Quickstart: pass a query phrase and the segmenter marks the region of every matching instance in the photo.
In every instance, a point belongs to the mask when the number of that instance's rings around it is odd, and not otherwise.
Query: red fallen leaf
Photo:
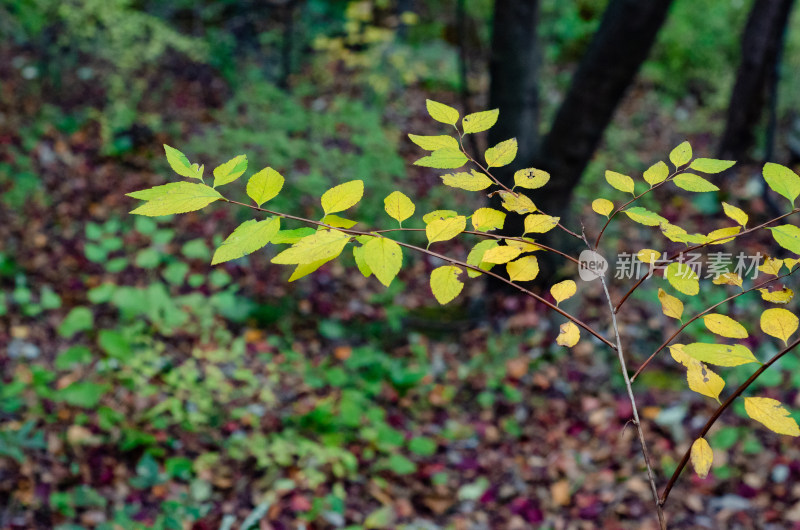
[[[290,501],[290,507],[292,511],[299,512],[304,512],[309,511],[312,507],[311,502],[304,495],[298,494],[294,494]]]

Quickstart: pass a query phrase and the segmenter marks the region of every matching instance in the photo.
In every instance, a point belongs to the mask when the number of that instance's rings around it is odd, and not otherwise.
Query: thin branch
[[[526,289],[510,280],[490,271],[486,271],[462,261],[410,244],[394,241],[399,245],[443,260],[450,263],[488,275],[516,288],[523,293],[535,299],[566,318],[585,330],[613,349],[618,348],[593,328],[576,317],[566,312],[542,297]],[[222,198],[223,201],[266,213],[338,231],[355,236],[385,237],[378,236],[374,233],[331,226],[325,223],[283,213],[228,199]]]
[[[748,289],[731,296],[713,305],[702,312],[696,315],[686,322],[668,338],[664,342],[648,359],[644,361],[631,378],[631,381],[635,381],[638,376],[649,364],[656,356],[660,352],[669,345],[669,343],[673,340],[690,324],[699,318],[705,315],[719,306],[750,292],[759,289],[776,281],[791,275],[800,268],[796,267],[792,271],[754,286]]]
[[[745,382],[740,385],[732,395],[727,398],[725,402],[720,405],[695,438],[703,438],[722,414],[732,403],[740,395],[767,369],[778,360],[800,344],[800,337],[796,340],[774,356],[751,375]],[[685,453],[678,466],[669,480],[659,500],[659,503],[662,507],[666,502],[670,493],[678,478],[690,459],[691,451],[691,446]]]

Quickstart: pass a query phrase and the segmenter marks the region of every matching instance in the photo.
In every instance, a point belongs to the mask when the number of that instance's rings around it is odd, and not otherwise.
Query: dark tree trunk
[[[750,12],[741,41],[741,58],[728,110],[726,126],[720,145],[718,153],[721,158],[740,160],[746,158],[755,138],[754,131],[758,124],[763,111],[766,97],[774,97],[778,79],[777,71],[787,25],[794,0],[756,0]]]

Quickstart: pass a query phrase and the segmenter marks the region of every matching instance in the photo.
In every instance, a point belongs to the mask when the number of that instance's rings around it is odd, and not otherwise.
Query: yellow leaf
[[[423,215],[422,219],[425,224],[428,224],[434,220],[439,219],[444,219],[448,218],[457,217],[458,213],[453,210],[436,210]]]
[[[483,256],[482,260],[487,263],[500,264],[509,262],[519,256],[523,251],[519,248],[508,246],[497,246],[486,251]]]
[[[702,479],[706,478],[713,462],[713,452],[707,441],[703,438],[697,438],[694,442],[691,448],[691,461],[697,475]]]
[[[336,228],[342,228],[347,229],[351,228],[359,222],[355,221],[346,219],[334,214],[330,214],[322,218],[321,222],[329,226]]]
[[[692,161],[690,168],[700,172],[712,174],[719,173],[724,171],[735,165],[735,161],[724,160],[705,158],[699,158]]]
[[[767,334],[780,339],[786,344],[790,336],[797,330],[799,322],[798,317],[786,309],[780,308],[766,309],[762,314],[760,321],[761,329]]]
[[[740,287],[742,286],[743,280],[738,274],[730,272],[726,272],[719,275],[713,279],[712,283],[716,285],[734,285]]]
[[[430,285],[433,293],[438,302],[443,305],[451,301],[458,296],[462,290],[464,285],[458,278],[461,273],[461,269],[455,266],[442,266],[433,270],[430,277]]]
[[[689,356],[699,361],[720,366],[737,366],[752,363],[758,361],[749,349],[742,345],[732,345],[708,343],[694,343],[683,346],[682,350]]]
[[[688,141],[684,141],[670,152],[669,157],[670,160],[677,168],[688,163],[692,157],[692,149]]]
[[[545,233],[557,226],[559,222],[560,218],[542,214],[527,215],[524,221],[524,233]]]
[[[784,258],[784,263],[789,271],[791,271],[799,262],[800,264],[800,259],[798,259],[786,258],[785,260]]]
[[[485,159],[487,163],[487,167],[501,167],[507,165],[513,161],[517,153],[518,147],[516,137],[499,143],[497,145],[486,150],[485,155]]]
[[[522,214],[535,212],[537,209],[533,202],[525,195],[521,193],[516,194],[501,190],[499,193],[502,199],[502,205],[506,210]]]
[[[528,238],[524,238],[524,241],[516,240],[506,240],[506,244],[511,247],[519,248],[523,253],[528,252],[534,252],[542,249],[540,246],[536,245],[532,239]]]
[[[495,240],[485,240],[476,244],[469,253],[467,259],[467,264],[474,266],[487,271],[491,269],[494,265],[483,261],[483,256],[489,249],[497,247],[499,243]],[[468,277],[473,278],[478,277],[481,273],[472,269],[467,269]]]
[[[459,112],[454,108],[444,104],[429,99],[425,101],[427,109],[430,115],[435,120],[450,125],[455,125],[459,118]]]
[[[469,191],[478,191],[483,190],[492,185],[492,180],[487,176],[473,169],[471,173],[463,172],[442,175],[443,184],[452,187],[462,189]]]
[[[325,192],[321,198],[322,207],[326,215],[332,213],[343,211],[353,206],[359,202],[363,195],[364,189],[363,181],[359,180],[353,180],[334,187]]]
[[[693,296],[699,293],[699,283],[698,276],[689,265],[681,263],[671,263],[664,272],[664,276],[673,287],[684,294]]]
[[[146,200],[146,202],[130,212],[132,214],[148,216],[158,216],[176,214],[199,210],[222,198],[219,192],[205,184],[185,182],[181,181],[158,186],[145,190],[134,192],[127,194],[134,198]]]
[[[601,215],[608,216],[614,209],[614,203],[604,198],[595,199],[592,203],[592,210]]]
[[[499,109],[492,109],[494,110],[482,111],[473,113],[466,116],[462,119],[462,125],[464,134],[476,133],[488,130],[496,123],[499,115]]]
[[[535,279],[539,272],[539,267],[537,258],[534,256],[526,256],[508,263],[506,266],[510,281],[529,281]]]
[[[658,293],[658,298],[662,307],[662,311],[666,316],[680,320],[681,320],[684,307],[682,301],[677,298],[666,293],[663,289],[659,288]]]
[[[373,274],[371,270],[364,259],[364,246],[353,246],[353,253],[357,267],[361,274],[366,278]]]
[[[394,191],[385,198],[384,201],[385,210],[389,216],[401,223],[413,215],[415,208],[414,204],[406,195],[399,191]]]
[[[441,149],[453,149],[458,150],[460,147],[458,142],[454,137],[446,135],[430,136],[424,136],[409,134],[409,138],[417,145],[426,150],[431,151],[435,151]]]
[[[571,321],[561,325],[560,328],[559,334],[556,340],[557,344],[568,347],[574,346],[580,340],[580,329]]]
[[[704,363],[691,359],[692,362],[687,365],[687,382],[691,390],[705,396],[713,398],[719,403],[719,396],[725,385],[724,380],[717,374],[709,369]]]
[[[781,290],[771,292],[766,288],[762,288],[758,289],[761,294],[763,300],[773,303],[781,304],[785,304],[792,300],[794,293],[792,289],[785,287]]]
[[[743,227],[745,227],[750,217],[744,211],[739,208],[724,202],[722,202],[723,209],[726,216],[727,216],[739,224]]]
[[[652,264],[658,260],[661,256],[660,252],[650,249],[641,249],[637,254],[637,258],[641,261],[645,263]]]
[[[403,260],[402,248],[393,240],[383,237],[376,237],[371,239],[364,245],[363,256],[365,262],[369,267],[371,271],[382,284],[388,287],[401,269]]]
[[[309,264],[316,261],[332,259],[339,255],[345,247],[351,236],[336,230],[319,230],[310,235],[303,238],[289,248],[274,257],[271,261],[277,264]]]
[[[744,339],[748,337],[748,333],[742,325],[731,318],[721,314],[712,313],[704,316],[703,319],[706,326],[711,332],[724,337]]]
[[[474,212],[471,219],[472,225],[476,231],[488,231],[502,228],[506,217],[506,213],[490,208],[480,208]]]
[[[740,226],[735,227],[729,227],[715,230],[708,234],[707,240],[710,244],[717,245],[723,244],[731,241],[735,238],[726,236],[733,236],[737,234],[742,230]]]
[[[783,266],[783,260],[767,257],[762,265],[758,267],[758,270],[767,274],[778,276]]]
[[[284,177],[272,168],[268,167],[251,176],[248,181],[246,188],[246,193],[259,207],[276,196],[281,190],[285,181]]]
[[[613,171],[607,170],[605,173],[605,179],[614,188],[624,192],[634,194],[634,182],[631,177]]]
[[[752,397],[747,397],[744,401],[745,410],[750,417],[766,426],[769,429],[777,433],[793,436],[800,436],[800,428],[797,423],[790,415],[789,411],[777,400],[768,398]]]
[[[659,161],[646,170],[643,175],[644,179],[651,187],[665,180],[669,175],[669,168],[663,161]]]
[[[577,289],[576,283],[571,280],[565,280],[552,286],[550,289],[551,294],[558,304],[563,301],[571,297],[576,293]]]
[[[547,172],[542,170],[531,168],[527,168],[515,171],[514,178],[515,186],[530,189],[537,189],[542,187],[550,180],[550,174]]]
[[[444,219],[436,219],[430,222],[426,227],[426,234],[430,244],[437,242],[450,240],[465,230],[466,226],[466,216],[457,216]]]

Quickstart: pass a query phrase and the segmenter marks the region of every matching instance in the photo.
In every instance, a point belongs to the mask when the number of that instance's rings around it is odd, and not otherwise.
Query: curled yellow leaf
[[[574,346],[580,340],[580,332],[578,327],[571,321],[561,325],[560,327],[559,334],[556,340],[557,344],[568,347]]]

